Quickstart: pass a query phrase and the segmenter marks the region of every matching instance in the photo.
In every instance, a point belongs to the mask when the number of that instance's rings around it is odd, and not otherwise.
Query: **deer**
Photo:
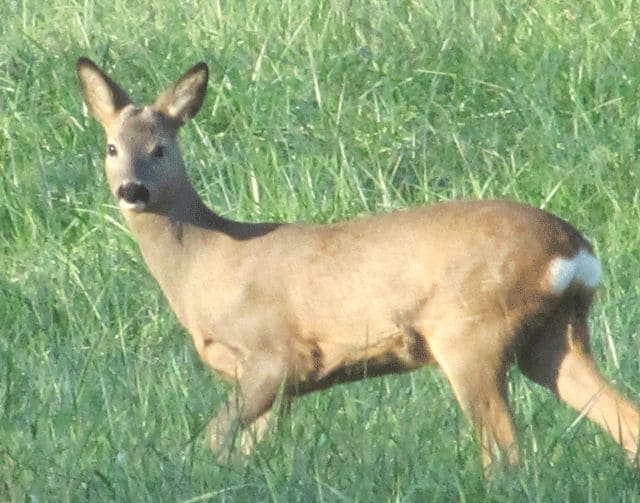
[[[588,315],[603,269],[589,241],[568,222],[539,208],[507,200],[457,200],[366,216],[330,224],[236,221],[217,214],[204,203],[189,180],[178,142],[178,130],[197,114],[205,99],[209,73],[206,63],[197,63],[147,106],[136,106],[128,94],[91,60],[82,56],[75,67],[88,112],[100,123],[106,135],[106,180],[150,273],[154,276],[181,325],[189,332],[201,361],[233,385],[228,400],[208,425],[209,443],[221,460],[234,449],[248,455],[265,432],[272,410],[285,414],[294,398],[339,384],[371,377],[407,372],[433,365],[446,377],[461,408],[476,432],[483,466],[517,467],[520,455],[507,386],[507,372],[514,364],[530,379],[591,420],[619,444],[632,462],[638,460],[639,409],[604,378],[591,353]]]

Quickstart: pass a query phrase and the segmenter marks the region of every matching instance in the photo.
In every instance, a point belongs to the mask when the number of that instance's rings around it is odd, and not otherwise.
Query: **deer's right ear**
[[[78,59],[76,67],[85,102],[91,113],[103,126],[109,122],[124,107],[132,102],[128,95],[103,72],[97,65],[87,58],[82,57]]]
[[[156,109],[162,112],[179,126],[183,125],[193,117],[198,111],[203,103],[206,92],[208,77],[208,68],[206,64],[202,62],[197,64],[190,69],[171,87],[163,92],[157,99],[154,105]]]

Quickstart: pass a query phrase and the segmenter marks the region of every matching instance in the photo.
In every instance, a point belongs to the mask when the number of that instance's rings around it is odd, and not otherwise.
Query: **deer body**
[[[550,390],[604,428],[632,456],[637,455],[640,418],[636,407],[615,391],[599,374],[590,354],[586,318],[601,269],[589,243],[568,223],[544,211],[507,201],[452,202],[327,225],[237,223],[218,216],[204,205],[187,178],[177,142],[177,130],[197,112],[204,98],[207,78],[206,65],[196,65],[150,107],[136,108],[126,94],[89,60],[79,59],[78,72],[86,102],[106,130],[108,146],[106,168],[108,180],[150,270],[159,283],[178,319],[189,330],[202,361],[235,385],[235,393],[211,424],[211,444],[222,452],[230,448],[237,431],[257,421],[260,431],[280,390],[285,404],[298,395],[369,376],[409,371],[427,364],[437,364],[448,378],[460,404],[476,428],[486,466],[502,455],[509,464],[517,461],[516,437],[508,404],[505,379],[507,369],[515,360],[527,376]],[[253,437],[243,433],[242,446],[249,450]]]

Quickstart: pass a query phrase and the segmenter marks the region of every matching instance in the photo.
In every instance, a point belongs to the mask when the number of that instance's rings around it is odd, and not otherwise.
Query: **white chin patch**
[[[139,201],[132,203],[127,201],[123,199],[119,199],[119,205],[120,209],[130,211],[141,212],[145,210],[147,206],[145,202]]]

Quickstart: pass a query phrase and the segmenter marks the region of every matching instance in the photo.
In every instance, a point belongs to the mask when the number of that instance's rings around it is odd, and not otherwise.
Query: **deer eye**
[[[107,154],[112,157],[117,155],[117,150],[114,144],[108,144],[107,147]]]
[[[156,158],[160,158],[164,157],[165,153],[165,147],[161,145],[157,145],[153,150],[152,152],[152,156]]]

